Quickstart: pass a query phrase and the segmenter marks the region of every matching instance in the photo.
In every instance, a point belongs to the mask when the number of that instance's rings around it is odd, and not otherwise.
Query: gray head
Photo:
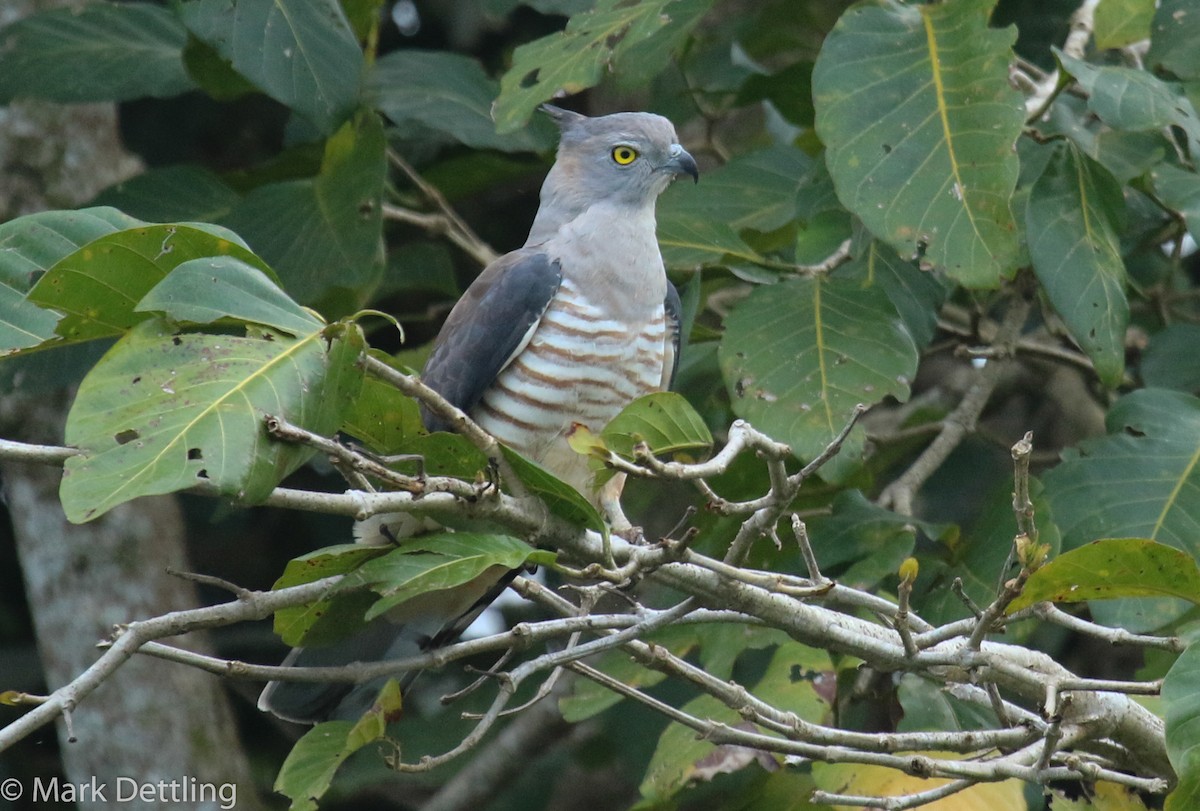
[[[593,118],[545,104],[542,109],[555,120],[562,133],[556,160],[542,187],[540,208],[527,244],[538,244],[596,202],[635,207],[652,206],[660,193],[679,175],[687,174],[698,180],[698,171],[694,158],[681,147],[673,125],[664,117],[648,113],[619,113]]]

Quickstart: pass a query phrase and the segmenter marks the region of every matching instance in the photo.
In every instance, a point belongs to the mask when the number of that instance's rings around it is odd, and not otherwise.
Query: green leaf
[[[1151,131],[1174,125],[1180,126],[1187,134],[1193,145],[1200,143],[1200,118],[1180,87],[1160,80],[1145,70],[1113,66],[1098,67],[1069,56],[1056,49],[1055,55],[1063,66],[1088,93],[1088,109],[1107,124],[1117,129],[1132,131]]]
[[[1008,480],[991,491],[977,510],[971,525],[963,530],[960,536],[953,536],[943,542],[949,555],[946,564],[939,569],[936,565],[927,566],[928,557],[921,560],[923,574],[927,568],[931,576],[918,578],[913,603],[923,617],[935,624],[950,622],[966,616],[966,607],[953,593],[952,584],[955,577],[962,580],[964,592],[979,605],[987,605],[995,599],[1000,576],[1007,578],[1011,573],[1003,570],[1018,530],[1012,507],[1012,482]],[[1039,532],[1038,543],[1050,545],[1051,555],[1057,555],[1062,546],[1062,540],[1045,493],[1045,487],[1039,479],[1031,478],[1029,488]],[[1032,630],[1018,625],[1007,632],[1015,639]]]
[[[30,301],[65,313],[57,326],[57,333],[68,340],[81,341],[120,334],[148,316],[135,310],[138,302],[176,266],[189,260],[202,257],[231,256],[265,269],[265,265],[244,246],[236,235],[218,226],[203,224],[150,225],[114,232],[91,241],[55,263],[28,293]]]
[[[719,168],[705,173],[701,184],[677,183],[671,190],[674,212],[687,214],[705,222],[723,222],[737,230],[749,228],[765,232],[777,229],[793,221],[797,213],[797,199],[814,164],[814,160],[801,150],[789,145],[780,145],[735,156]]]
[[[273,786],[274,790],[291,799],[290,811],[316,811],[317,802],[327,791],[337,770],[354,753],[368,744],[384,738],[387,723],[398,717],[402,704],[400,689],[395,679],[388,679],[369,711],[357,721],[328,721],[315,726],[296,742],[281,768]]]
[[[604,74],[616,65],[637,67],[639,59],[669,54],[687,31],[711,5],[711,0],[648,0],[634,4],[623,0],[600,0],[595,9],[572,16],[564,30],[519,47],[514,51],[511,69],[501,78],[501,92],[492,110],[499,133],[509,133],[521,127],[541,103],[551,99],[580,92],[599,83]]]
[[[1200,233],[1200,175],[1167,163],[1160,163],[1151,171],[1151,179],[1155,190],[1164,204],[1170,207],[1182,215],[1191,233]]]
[[[159,312],[177,321],[205,324],[224,318],[232,318],[275,328],[295,336],[306,334],[324,326],[324,322],[313,313],[295,303],[261,270],[233,256],[217,256],[189,261],[180,264],[142,298],[134,309],[139,312]]]
[[[623,696],[587,679],[576,679],[571,694],[559,699],[559,708],[566,722],[577,723],[589,719],[623,701]],[[639,689],[650,688],[666,679],[666,673],[645,668],[624,652],[614,650],[592,665],[609,676],[629,686]],[[677,655],[683,655],[673,648],[666,648]]]
[[[506,135],[498,135],[491,113],[491,105],[499,91],[499,83],[489,78],[477,61],[468,57],[443,51],[424,51],[408,49],[392,52],[380,58],[371,69],[368,87],[372,95],[372,103],[394,123],[401,126],[416,124],[447,135],[472,148],[511,151],[547,150],[555,144],[555,127],[547,117],[538,117],[531,120],[529,126]]]
[[[872,239],[864,254],[838,269],[838,276],[859,279],[865,287],[877,286],[888,296],[917,347],[928,346],[936,331],[938,314],[948,294],[948,288],[935,273],[920,270],[916,263],[903,260],[891,247]]]
[[[418,536],[404,541],[403,546],[363,565],[345,581],[347,587],[362,583],[381,596],[369,609],[365,618],[369,621],[422,594],[451,589],[471,582],[492,570],[507,571],[519,568],[539,552],[527,544],[510,536],[461,532],[445,532]]]
[[[385,455],[402,453],[407,443],[424,430],[416,401],[398,391],[395,387],[372,376],[365,376],[361,390],[345,416],[341,429],[365,444],[373,452]]]
[[[286,645],[293,646],[320,644],[324,641],[343,638],[364,622],[364,614],[375,598],[372,594],[356,592],[334,598],[318,600],[308,604],[281,609],[275,613],[273,629]],[[348,573],[369,560],[386,553],[390,547],[359,544],[345,544],[319,549],[289,561],[283,573],[271,588],[277,590],[313,582],[324,578]]]
[[[294,180],[263,185],[248,193],[224,221],[247,241],[281,275],[286,290],[301,303],[311,304],[336,289],[355,290],[375,280],[381,271],[382,195],[386,172],[384,138],[381,122],[371,113],[355,124],[348,124],[327,142],[319,176],[312,179]]]
[[[876,288],[862,288],[856,281],[821,277],[794,280],[757,288],[726,317],[726,332],[719,349],[719,360],[735,413],[772,437],[788,444],[800,459],[813,459],[844,427],[857,404],[878,402],[888,395],[906,400],[918,360],[916,347],[886,295]],[[838,456],[822,472],[836,479],[852,470],[863,446],[860,432],[853,433]]]
[[[804,152],[792,146],[778,146],[734,157],[723,166],[705,175],[702,184],[676,183],[664,194],[658,203],[658,236],[666,266],[673,268],[690,268],[720,264],[726,256],[752,263],[762,263],[766,261],[738,235],[742,230],[772,231],[793,221],[797,213],[797,200],[813,162]]]
[[[833,502],[831,515],[817,518],[809,522],[809,534],[815,554],[823,570],[833,575],[840,582],[854,588],[871,589],[886,577],[894,575],[902,561],[912,553],[917,539],[913,520],[872,504],[858,489],[839,493]]]
[[[676,211],[667,193],[657,218],[657,235],[664,262],[669,268],[692,270],[707,266],[724,264],[728,259],[756,264],[766,264],[768,260],[748,245],[728,223],[720,221],[704,221],[686,212]]]
[[[672,455],[694,451],[705,452],[712,448],[713,438],[706,425],[684,397],[674,392],[658,392],[635,399],[605,426],[600,435],[607,449],[632,461],[634,444],[645,441],[654,455]]]
[[[723,624],[670,626],[654,632],[644,640],[678,657],[685,657],[699,645],[699,665],[718,679],[731,679],[734,663],[747,651],[758,650],[788,642],[787,635],[776,629],[747,625]],[[592,717],[621,702],[623,696],[589,680],[580,679],[575,682],[571,695],[560,700],[560,709],[567,720],[574,724]],[[666,677],[662,671],[646,668],[620,649],[603,655],[594,665],[603,672],[629,686],[644,689],[659,683]]]
[[[1196,13],[1192,0],[1160,0],[1154,15],[1151,32],[1151,46],[1146,58],[1147,65],[1166,69],[1182,79],[1200,79],[1200,52],[1195,45],[1200,39],[1200,14]]]
[[[0,355],[8,354],[20,350],[38,346],[55,338],[55,328],[59,320],[59,316],[30,302],[24,295],[10,287],[0,284]]]
[[[1063,554],[1047,563],[1031,575],[1022,593],[1005,609],[1008,614],[1040,601],[1067,602],[1150,596],[1173,596],[1200,603],[1200,571],[1191,555],[1169,546],[1140,538],[1098,540]]]
[[[559,479],[539,464],[527,459],[506,446],[500,445],[505,458],[528,491],[542,500],[551,513],[570,522],[596,530],[607,537],[609,528],[594,505],[574,488]]]
[[[1155,0],[1102,0],[1096,8],[1094,19],[1094,32],[1096,48],[1102,50],[1124,47],[1133,43],[1149,39],[1151,25],[1155,12]]]
[[[1065,322],[1073,338],[1090,357],[1101,380],[1111,387],[1120,383],[1124,372],[1124,340],[1130,309],[1125,296],[1125,270],[1119,243],[1119,222],[1125,212],[1121,186],[1102,166],[1079,152],[1072,143],[1059,142],[1045,170],[1032,189],[1027,208],[1028,248],[1036,275],[1052,304]]]
[[[199,39],[211,45],[237,71],[265,93],[304,116],[324,135],[333,132],[348,118],[357,105],[364,62],[362,52],[337,0],[277,0],[267,3],[244,0],[195,0],[182,5],[179,13],[188,29]]]
[[[76,211],[50,211],[20,217],[0,225],[0,354],[9,354],[21,349],[31,348],[55,339],[55,329],[60,316],[29,300],[26,294],[42,272],[83,245],[114,231],[142,224],[112,208],[93,208]]]
[[[60,495],[68,518],[76,523],[90,520],[135,497],[178,491],[203,481],[234,497],[251,503],[264,497],[288,474],[312,455],[311,449],[271,440],[264,431],[263,416],[270,413],[321,435],[335,432],[362,376],[355,364],[362,350],[362,336],[356,327],[336,326],[295,338],[273,333],[240,336],[179,333],[158,318],[141,323],[117,342],[84,379],[67,419],[66,442],[83,452],[67,461]]]
[[[1170,144],[1161,132],[1134,132],[1106,129],[1096,134],[1088,154],[1109,170],[1118,181],[1125,183],[1141,177],[1151,170],[1160,166],[1171,148]]]
[[[213,173],[199,166],[179,165],[150,170],[106,189],[93,200],[93,206],[112,206],[140,219],[153,222],[215,222],[226,216],[240,198],[238,194]]]
[[[1200,802],[1200,645],[1192,644],[1184,651],[1172,666],[1164,679],[1161,695],[1166,725],[1166,743],[1168,756],[1179,778],[1179,783],[1167,798],[1166,811],[1187,811]]]
[[[573,683],[571,693],[559,700],[559,707],[565,719],[572,723],[578,723],[599,714],[622,701],[624,697],[593,681],[586,679],[576,679]],[[648,688],[663,681],[666,677],[665,673],[645,667],[632,658],[624,650],[610,650],[590,663],[605,674],[629,686],[641,689]],[[694,625],[677,625],[666,627],[653,632],[645,640],[678,657],[684,657],[697,646],[702,628]],[[703,630],[710,630],[706,625]]]
[[[25,17],[0,31],[0,49],[5,67],[0,73],[0,105],[18,98],[37,98],[63,103],[123,101],[149,96],[172,97],[195,87],[185,71],[181,56],[187,33],[170,10],[148,3],[117,3],[93,2],[79,8],[52,9]]]
[[[1177,323],[1168,326],[1151,336],[1149,345],[1143,353],[1140,370],[1142,378],[1147,386],[1173,389],[1186,392],[1200,393],[1200,364],[1195,363],[1196,349],[1200,344],[1200,325]]]
[[[1200,540],[1195,531],[1195,516],[1200,513],[1200,399],[1178,392],[1150,389],[1132,392],[1116,402],[1107,415],[1108,436],[1082,442],[1077,450],[1065,452],[1063,462],[1042,476],[1056,521],[1062,532],[1064,549],[1073,549],[1100,538],[1139,537],[1166,543],[1195,557],[1200,556]],[[1091,609],[1101,621],[1148,629],[1160,626],[1179,614],[1157,601],[1152,606],[1099,603]]]
[[[890,244],[904,257],[923,253],[924,261],[970,287],[994,287],[1015,268],[1019,253],[1018,232],[1009,206],[1020,167],[1013,147],[1024,124],[1024,108],[1020,94],[1010,86],[1008,72],[1016,30],[988,28],[992,0],[961,0],[953,3],[910,5],[890,0],[866,0],[847,10],[824,42],[812,74],[817,131],[826,147],[826,159],[842,203],[860,217],[875,236]]]
[[[116,231],[137,227],[143,223],[113,208],[99,207],[72,211],[47,211],[20,217],[0,225],[0,283],[21,293],[28,292],[41,273],[85,244]]]
[[[398,453],[418,455],[424,460],[424,469],[428,475],[452,476],[470,480],[482,475],[488,467],[488,461],[484,454],[462,435],[439,432],[432,434],[419,434],[408,438],[394,451]]]

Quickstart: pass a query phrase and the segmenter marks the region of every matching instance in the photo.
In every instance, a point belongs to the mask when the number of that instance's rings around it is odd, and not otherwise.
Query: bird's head
[[[638,206],[650,203],[679,175],[686,174],[698,181],[698,171],[695,159],[680,145],[673,125],[664,117],[649,113],[619,113],[593,118],[545,104],[543,108],[557,123],[562,134],[554,171],[557,182],[568,184],[573,191],[591,202],[604,200]]]

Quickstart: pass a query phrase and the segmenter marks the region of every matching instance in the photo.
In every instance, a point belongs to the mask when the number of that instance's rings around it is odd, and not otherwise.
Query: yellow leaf
[[[608,450],[603,440],[599,435],[594,433],[586,426],[580,423],[573,423],[566,436],[567,441],[572,450],[582,455],[608,459]]]
[[[813,769],[815,781],[821,790],[834,793],[883,797],[902,796],[933,789],[952,781],[947,778],[920,778],[892,769],[880,766],[845,763],[833,764],[815,763]],[[978,784],[963,791],[921,807],[925,811],[1027,811],[1023,783],[1017,779],[1002,782]],[[942,759],[962,759],[962,755],[951,753],[929,752],[913,754]],[[829,806],[838,811],[862,811],[848,806]]]
[[[1050,811],[1146,811],[1147,807],[1137,794],[1127,788],[1111,782],[1100,781],[1090,787],[1088,795],[1069,799],[1057,790],[1051,792]]]

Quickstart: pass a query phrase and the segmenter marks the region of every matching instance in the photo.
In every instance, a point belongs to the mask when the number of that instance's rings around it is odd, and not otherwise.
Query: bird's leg
[[[626,479],[626,475],[621,473],[616,475],[601,487],[597,494],[597,502],[603,516],[608,523],[612,533],[632,543],[644,543],[644,535],[641,528],[633,526],[624,513],[620,503],[620,498]]]
[[[499,460],[495,458],[489,457],[487,466],[484,475],[485,478],[480,489],[479,493],[481,497],[488,495],[489,493],[497,495],[501,492],[501,476]]]

